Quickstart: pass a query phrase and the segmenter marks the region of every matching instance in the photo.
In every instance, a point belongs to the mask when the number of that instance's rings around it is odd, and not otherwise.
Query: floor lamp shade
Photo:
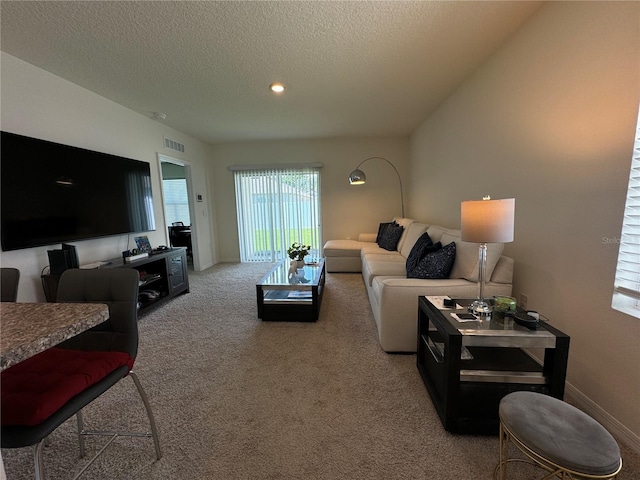
[[[351,173],[349,177],[349,183],[352,185],[360,185],[366,183],[366,176],[364,172],[358,169],[357,169],[352,172]]]
[[[515,199],[492,200],[487,196],[484,200],[476,201],[466,201],[461,203],[461,241],[479,243],[478,282],[479,287],[478,298],[469,306],[470,310],[479,315],[487,315],[491,313],[491,308],[484,298],[484,287],[486,280],[486,265],[487,243],[505,243],[514,241]]]

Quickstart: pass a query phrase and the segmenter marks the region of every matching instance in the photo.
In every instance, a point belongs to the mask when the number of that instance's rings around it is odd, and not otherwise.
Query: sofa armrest
[[[358,237],[358,241],[376,243],[377,233],[360,233]]]
[[[434,295],[441,296],[448,295],[454,298],[475,298],[478,291],[477,282],[473,282],[463,279],[417,279],[388,276],[377,276],[367,288],[378,330],[380,344],[386,352],[415,352],[417,345],[417,332],[418,300],[421,295]],[[485,296],[501,295],[510,296],[512,292],[511,284],[490,283],[486,284]]]

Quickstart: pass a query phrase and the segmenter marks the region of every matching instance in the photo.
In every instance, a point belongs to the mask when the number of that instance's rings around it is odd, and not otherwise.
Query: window
[[[310,257],[320,258],[320,173],[318,167],[292,167],[259,169],[255,167],[231,167],[234,171],[241,262],[265,261],[272,262],[286,257],[286,250],[295,241],[311,246]]]
[[[162,181],[165,205],[165,212],[167,225],[171,225],[175,222],[183,222],[184,225],[191,225],[186,179],[170,179]]]
[[[639,113],[632,159],[621,237],[619,241],[619,250],[612,304],[613,308],[633,316],[640,318],[640,111]]]

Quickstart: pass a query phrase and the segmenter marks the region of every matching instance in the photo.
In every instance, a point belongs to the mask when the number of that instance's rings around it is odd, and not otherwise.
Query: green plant
[[[302,244],[297,242],[295,242],[288,248],[287,253],[290,259],[294,260],[303,261],[304,257],[308,255],[311,248],[311,246]]]

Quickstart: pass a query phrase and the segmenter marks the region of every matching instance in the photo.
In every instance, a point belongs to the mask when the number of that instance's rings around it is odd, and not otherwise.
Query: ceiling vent
[[[165,148],[173,150],[184,153],[185,151],[185,145],[166,137],[164,137],[164,146]]]

